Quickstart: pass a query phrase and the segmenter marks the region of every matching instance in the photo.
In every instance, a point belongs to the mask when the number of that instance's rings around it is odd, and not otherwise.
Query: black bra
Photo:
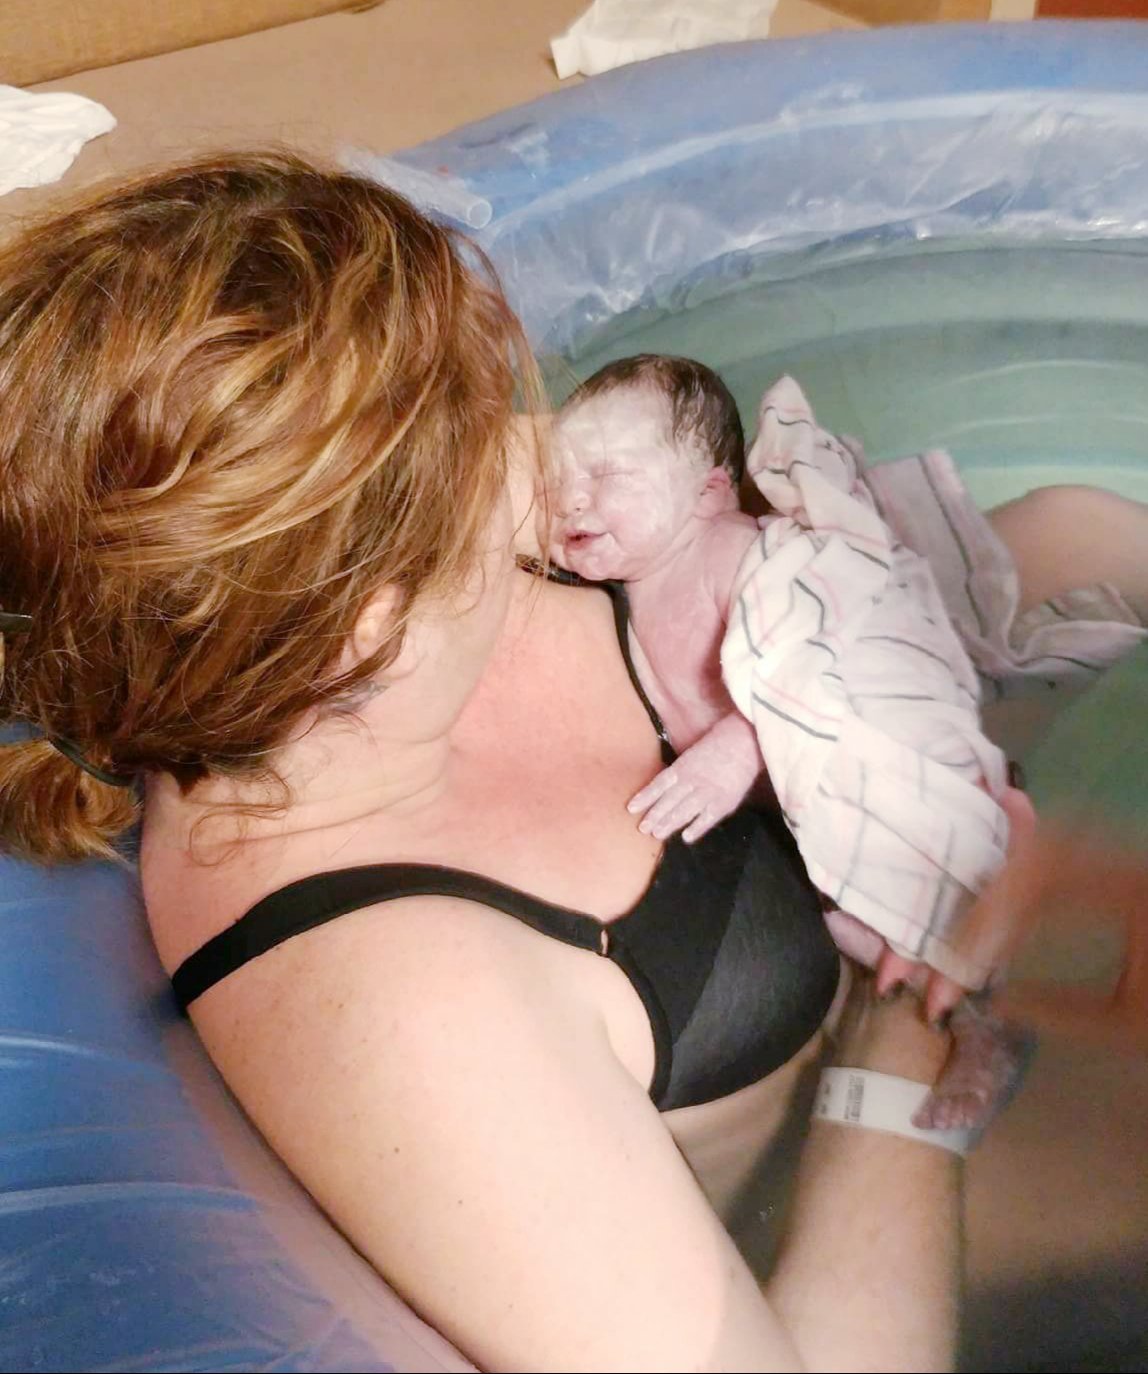
[[[171,978],[178,1001],[184,1009],[211,986],[276,945],[348,912],[402,897],[436,895],[472,901],[497,909],[545,935],[613,960],[628,977],[648,1012],[657,1053],[650,1095],[661,1110],[714,1100],[762,1078],[794,1056],[823,1023],[838,986],[839,958],[793,840],[779,815],[743,808],[691,846],[676,836],[666,843],[648,888],[630,912],[610,922],[542,900],[484,876],[439,865],[394,863],[361,866],[308,876],[271,893],[184,961]],[[662,742],[665,761],[675,757],[664,728],[636,678],[629,647],[627,599],[622,584],[600,584],[612,597],[620,644],[629,674]]]

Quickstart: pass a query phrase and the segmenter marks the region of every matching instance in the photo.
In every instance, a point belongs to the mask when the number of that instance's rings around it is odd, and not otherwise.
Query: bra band
[[[513,917],[542,934],[609,959],[625,972],[648,1011],[655,1043],[655,1071],[649,1094],[658,1101],[669,1083],[673,1035],[665,1006],[626,944],[623,931],[586,914],[546,902],[520,890],[481,875],[432,864],[396,863],[361,866],[308,876],[279,889],[250,908],[242,919],[223,930],[190,956],[176,970],[170,980],[180,1011],[184,1013],[199,996],[238,968],[289,939],[375,902],[418,896],[445,896],[479,903]]]

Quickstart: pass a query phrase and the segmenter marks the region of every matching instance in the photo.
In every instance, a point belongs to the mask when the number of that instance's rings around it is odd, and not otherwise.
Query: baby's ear
[[[737,509],[738,499],[729,472],[724,467],[716,466],[707,471],[704,485],[700,494],[698,506],[698,514],[707,517],[716,515],[728,510]]]

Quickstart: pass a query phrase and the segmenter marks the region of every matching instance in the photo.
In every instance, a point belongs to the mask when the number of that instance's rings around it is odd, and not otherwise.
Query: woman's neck
[[[442,666],[429,659],[408,676],[367,696],[352,712],[333,712],[309,721],[269,759],[272,775],[211,775],[184,797],[171,776],[161,775],[149,784],[148,808],[183,808],[188,825],[207,828],[213,841],[230,839],[238,823],[245,839],[335,828],[384,814],[401,823],[433,811],[449,791],[457,753],[456,736],[470,736],[475,728],[471,700],[483,695],[486,677],[500,675],[499,661],[518,646],[536,597],[536,580],[525,573],[516,576],[503,628],[470,696],[454,706],[438,697],[436,679],[442,676]]]

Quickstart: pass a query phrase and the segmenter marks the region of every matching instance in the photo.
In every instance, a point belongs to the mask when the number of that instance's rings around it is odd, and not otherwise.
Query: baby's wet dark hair
[[[735,487],[742,481],[745,465],[745,436],[736,401],[721,377],[709,367],[693,359],[661,354],[638,354],[606,364],[578,386],[564,404],[563,409],[568,409],[582,402],[622,387],[645,384],[665,396],[670,405],[672,434],[676,441],[692,436],[698,438],[715,465],[726,469]]]

